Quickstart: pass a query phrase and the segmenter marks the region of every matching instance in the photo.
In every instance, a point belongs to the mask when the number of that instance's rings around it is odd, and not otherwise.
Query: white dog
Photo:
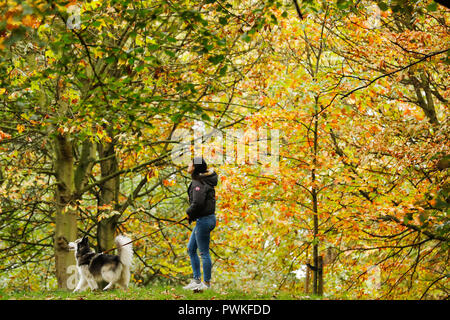
[[[97,253],[89,247],[88,238],[84,237],[69,243],[69,250],[74,250],[80,279],[78,284],[73,292],[84,291],[88,286],[93,290],[98,289],[98,282],[103,280],[109,283],[103,290],[107,290],[116,284],[120,285],[122,288],[127,289],[130,278],[130,272],[132,261],[133,251],[130,238],[120,235],[115,238],[116,246],[118,250],[118,255],[113,255]]]

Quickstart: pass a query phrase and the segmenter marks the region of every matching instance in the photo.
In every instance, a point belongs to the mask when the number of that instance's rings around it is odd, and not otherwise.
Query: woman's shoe
[[[201,281],[196,279],[192,279],[190,283],[187,285],[183,287],[183,289],[190,290],[194,290],[199,287],[202,283]]]
[[[205,290],[206,290],[210,289],[210,285],[208,285],[203,282],[201,282],[201,283],[197,285],[197,287],[192,290],[196,293],[203,292]]]

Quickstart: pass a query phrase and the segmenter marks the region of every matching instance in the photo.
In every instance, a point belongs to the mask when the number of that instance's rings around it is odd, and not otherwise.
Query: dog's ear
[[[83,237],[80,243],[85,244],[89,243],[88,242],[88,237],[87,236],[83,236]]]

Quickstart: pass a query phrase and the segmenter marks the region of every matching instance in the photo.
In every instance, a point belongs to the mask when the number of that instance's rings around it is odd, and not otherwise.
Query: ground
[[[314,297],[301,295],[297,295],[281,292],[276,294],[272,293],[265,293],[245,292],[237,290],[229,290],[221,288],[208,290],[200,293],[195,293],[191,291],[185,290],[180,286],[175,286],[157,285],[159,286],[135,287],[131,287],[126,291],[120,289],[116,289],[105,292],[101,291],[93,292],[89,290],[81,293],[75,293],[57,290],[51,291],[16,291],[0,289],[0,300],[95,300],[234,300],[238,299],[247,300],[295,300],[314,299]]]

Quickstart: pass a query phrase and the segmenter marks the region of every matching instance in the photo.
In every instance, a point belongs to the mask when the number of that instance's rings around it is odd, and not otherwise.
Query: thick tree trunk
[[[320,256],[318,258],[318,290],[317,294],[320,296],[324,295],[323,294],[323,258],[324,257]]]
[[[119,215],[113,215],[101,220],[100,221],[97,228],[98,251],[102,251],[113,248],[114,244],[114,235],[117,225]],[[104,182],[104,183],[100,185],[100,190],[101,188],[98,206],[110,205],[113,208],[104,211],[108,213],[115,210],[118,203],[120,177],[118,176]],[[99,158],[104,160],[100,162],[101,170],[101,177],[104,178],[114,173],[118,170],[118,165],[113,142],[105,145],[99,143],[98,148]]]
[[[305,281],[305,294],[309,294],[310,292],[310,278],[311,270],[309,266],[310,264],[310,260],[307,260],[306,268]]]
[[[75,240],[77,231],[77,216],[72,212],[63,212],[62,208],[57,209],[55,223],[56,221],[55,236],[55,271],[59,290],[60,289],[65,289],[69,290],[73,289],[68,283],[68,279],[70,275],[69,267],[77,265],[76,264],[74,253],[69,251],[67,246],[68,242]]]
[[[104,251],[110,249],[114,247],[114,235],[117,225],[117,216],[113,216],[105,219],[102,219],[99,223],[97,227],[97,234],[98,248],[99,252]]]
[[[57,183],[57,187],[55,193],[56,212],[55,223],[55,240],[54,242],[56,275],[59,289],[68,289],[68,267],[76,264],[73,252],[68,251],[67,243],[76,239],[77,231],[77,214],[71,210],[67,210],[67,206],[72,203],[72,199],[74,187],[73,182],[73,168],[74,164],[72,144],[66,136],[59,134],[55,140],[55,146],[56,158],[55,167]]]

